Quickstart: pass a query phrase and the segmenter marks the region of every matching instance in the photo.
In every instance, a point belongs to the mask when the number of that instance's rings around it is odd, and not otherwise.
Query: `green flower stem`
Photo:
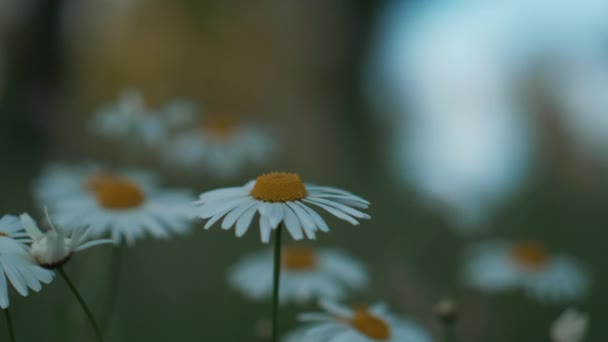
[[[276,230],[274,250],[273,284],[272,307],[272,342],[278,342],[278,315],[279,293],[280,282],[281,260],[281,239],[282,225],[279,225]]]
[[[58,271],[74,295],[85,312],[85,313],[93,326],[99,342],[103,342],[104,341],[102,333],[91,311],[87,305],[85,301],[78,291],[65,272],[62,267],[58,267]]]
[[[116,305],[119,290],[122,276],[122,269],[125,249],[122,245],[114,247],[111,258],[110,267],[111,273],[109,278],[108,293],[107,299],[103,301],[105,303],[99,323],[102,331],[106,331],[110,322],[114,310]]]
[[[458,340],[457,335],[455,330],[455,326],[452,324],[450,325],[446,325],[444,328],[444,341],[447,342],[457,342]]]
[[[4,309],[4,311],[7,323],[9,336],[11,342],[15,342],[16,341],[12,319],[8,308],[6,309]]]

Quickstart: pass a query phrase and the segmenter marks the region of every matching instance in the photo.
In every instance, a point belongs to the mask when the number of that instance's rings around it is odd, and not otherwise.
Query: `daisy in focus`
[[[330,248],[316,249],[300,246],[292,246],[290,247],[283,247],[281,255],[281,273],[279,298],[281,303],[293,302],[302,303],[315,299],[327,298],[332,299],[343,299],[349,290],[361,289],[367,286],[369,279],[366,271],[362,264],[349,255],[339,250]],[[271,299],[273,287],[273,258],[272,251],[268,250],[248,256],[234,266],[229,274],[229,281],[232,286],[247,297],[256,300]]]
[[[286,229],[295,240],[301,240],[305,236],[309,239],[315,239],[316,231],[328,232],[329,228],[323,218],[310,205],[321,208],[333,215],[354,225],[359,225],[358,219],[369,219],[370,216],[356,209],[367,209],[370,203],[364,199],[341,189],[309,184],[305,184],[296,173],[272,172],[260,176],[241,187],[225,188],[207,192],[201,194],[199,200],[195,202],[194,217],[208,220],[205,226],[205,230],[223,218],[221,226],[225,231],[236,225],[235,232],[237,237],[243,236],[247,231],[256,213],[259,213],[259,220],[261,239],[263,243],[269,243],[271,232],[283,223]]]
[[[267,131],[258,126],[223,117],[221,118],[203,120],[202,124],[192,126],[173,135],[166,145],[162,153],[163,160],[170,166],[175,168],[189,171],[198,170],[205,170],[216,176],[226,177],[233,175],[247,166],[258,166],[268,162],[277,151],[277,144]]]
[[[110,235],[117,244],[123,241],[130,245],[148,235],[161,239],[166,239],[173,235],[186,233],[190,228],[189,212],[184,204],[191,203],[192,198],[189,192],[184,190],[162,190],[154,174],[144,171],[131,170],[127,171],[114,171],[95,166],[70,167],[54,166],[46,171],[37,183],[36,190],[36,197],[41,206],[48,205],[53,218],[60,226],[71,227],[87,225],[91,236],[97,237]]]
[[[583,342],[587,334],[589,322],[588,315],[571,308],[567,310],[555,321],[551,327],[550,334],[553,342]]]
[[[414,323],[402,319],[392,314],[384,304],[376,304],[368,308],[363,307],[351,308],[325,299],[319,303],[325,313],[307,313],[299,316],[299,320],[305,322],[313,322],[309,327],[298,330],[286,337],[283,341],[288,342],[322,342],[337,341],[360,342],[374,342],[378,341],[391,342],[424,342],[431,341],[430,335],[421,327]]]
[[[543,302],[559,303],[574,301],[585,295],[590,287],[590,277],[586,270],[576,261],[571,257],[559,254],[554,254],[541,244],[529,241],[514,242],[493,241],[480,244],[471,249],[466,261],[464,273],[464,281],[470,286],[485,292],[496,292],[521,288],[529,295]]]
[[[46,269],[55,269],[60,267],[68,261],[74,253],[79,252],[98,245],[112,243],[112,240],[106,239],[89,240],[88,235],[88,227],[83,227],[67,232],[54,226],[47,214],[47,218],[51,229],[45,232],[41,231],[34,220],[27,214],[22,214],[20,217],[21,224],[31,238],[32,242],[30,249],[31,254],[37,264]]]
[[[10,215],[5,215],[0,220],[0,308],[7,309],[10,303],[8,293],[7,278],[19,294],[23,296],[27,296],[30,289],[38,293],[42,288],[42,284],[48,284],[53,280],[54,276],[52,272],[37,265],[30,253],[29,247],[23,243],[28,242],[27,235],[23,230],[17,217]]]

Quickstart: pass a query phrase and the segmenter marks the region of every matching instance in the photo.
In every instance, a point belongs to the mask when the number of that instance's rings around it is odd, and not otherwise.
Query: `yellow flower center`
[[[8,234],[4,232],[1,232],[0,230],[0,237],[8,237]]]
[[[264,174],[257,178],[250,195],[259,200],[267,202],[284,202],[300,200],[307,196],[307,191],[304,184],[298,175],[294,173],[274,172],[270,173]]]
[[[89,191],[93,193],[97,193],[104,183],[116,178],[116,176],[111,173],[106,171],[97,171],[88,177],[85,182],[84,187]]]
[[[353,317],[349,321],[350,325],[356,329],[356,330],[370,338],[378,340],[386,340],[390,338],[390,328],[388,324],[380,318],[376,316],[371,313],[366,309],[355,309]]]
[[[316,265],[317,261],[317,256],[312,248],[303,247],[284,247],[282,251],[282,268],[288,270],[302,271],[314,269]]]
[[[548,250],[542,245],[535,242],[525,241],[514,244],[512,248],[511,255],[516,265],[526,269],[539,269],[546,265],[550,257]]]
[[[98,203],[103,208],[115,210],[124,210],[138,207],[145,202],[145,195],[140,186],[133,182],[115,175],[107,173],[99,173],[90,177],[87,181],[86,185],[90,191],[94,193]]]
[[[239,127],[237,122],[231,118],[227,117],[220,117],[212,120],[208,120],[203,124],[201,128],[204,133],[218,139],[225,139],[229,138],[235,134]]]

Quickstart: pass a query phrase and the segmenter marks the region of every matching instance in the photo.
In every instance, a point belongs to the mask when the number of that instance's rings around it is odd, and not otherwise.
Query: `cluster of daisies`
[[[250,300],[273,301],[275,311],[278,304],[318,302],[323,312],[300,314],[299,319],[304,325],[283,337],[285,342],[372,342],[424,342],[433,340],[429,331],[414,321],[393,313],[384,302],[368,306],[348,306],[341,303],[351,294],[366,289],[371,281],[369,271],[363,263],[339,248],[313,248],[308,244],[281,244],[281,231],[286,231],[293,240],[315,240],[317,236],[330,231],[330,225],[322,215],[329,215],[354,225],[371,218],[365,211],[370,207],[370,201],[342,189],[306,183],[296,173],[272,172],[263,174],[243,185],[204,192],[196,198],[190,190],[166,188],[155,174],[143,170],[115,168],[93,162],[73,166],[56,164],[47,167],[36,182],[34,196],[41,210],[45,211],[47,228],[41,230],[29,215],[5,216],[0,220],[0,306],[6,310],[10,304],[7,278],[18,293],[26,297],[29,290],[39,291],[54,279],[54,269],[66,277],[61,267],[77,252],[102,244],[133,246],[138,240],[148,237],[164,239],[190,232],[195,221],[206,229],[216,225],[227,231],[233,229],[236,237],[243,237],[254,225],[259,227],[260,240],[267,245],[274,238],[274,251],[265,249],[246,256],[228,271],[228,283]],[[170,104],[158,112],[146,111],[140,93],[131,90],[124,93],[118,102],[97,112],[90,123],[95,132],[112,139],[136,141],[140,148],[150,148],[167,156],[166,162],[180,164],[188,168],[198,164],[222,164],[216,171],[226,168],[234,171],[253,161],[261,161],[271,153],[272,139],[258,131],[250,131],[246,126],[226,121],[219,126],[209,123],[198,125],[192,123],[200,119],[191,106],[181,102]],[[573,258],[553,253],[540,243],[529,241],[514,242],[492,241],[473,246],[466,256],[462,274],[464,283],[485,292],[496,292],[519,288],[543,302],[570,304],[587,293],[590,286],[588,271]],[[585,315],[570,309],[550,328],[554,342],[581,342],[586,332],[588,320]],[[99,340],[103,341],[102,333],[97,331]]]
[[[278,150],[277,144],[266,127],[250,122],[246,122],[230,115],[215,115],[203,113],[192,103],[183,100],[171,102],[162,108],[153,110],[146,107],[142,94],[137,89],[126,89],[117,101],[101,108],[93,117],[89,124],[90,130],[94,135],[118,142],[135,153],[145,151],[149,154],[154,154],[166,166],[173,170],[191,173],[203,172],[215,177],[228,177],[249,166],[259,166],[269,161],[270,157]]]

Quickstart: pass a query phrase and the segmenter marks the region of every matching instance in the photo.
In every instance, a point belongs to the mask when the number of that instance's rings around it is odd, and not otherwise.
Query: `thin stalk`
[[[8,332],[10,339],[11,342],[15,342],[16,340],[14,331],[14,327],[12,319],[8,308],[7,307],[4,311],[7,323],[8,328]]]
[[[110,267],[111,267],[108,287],[109,291],[107,298],[104,302],[105,304],[102,316],[99,320],[100,326],[104,332],[107,329],[115,307],[121,282],[124,250],[124,246],[118,246],[113,249],[111,258]]]
[[[458,340],[455,327],[453,324],[449,324],[451,325],[446,325],[444,328],[444,341],[447,342],[457,342]]]
[[[272,342],[278,342],[278,315],[279,293],[280,281],[281,259],[281,239],[282,225],[279,225],[276,230],[274,249],[274,256],[273,279],[273,284],[272,307]]]
[[[101,331],[91,311],[87,305],[85,301],[79,292],[65,272],[62,267],[58,267],[58,271],[78,301],[92,325],[95,331],[97,338],[98,342],[103,342],[103,336]]]

